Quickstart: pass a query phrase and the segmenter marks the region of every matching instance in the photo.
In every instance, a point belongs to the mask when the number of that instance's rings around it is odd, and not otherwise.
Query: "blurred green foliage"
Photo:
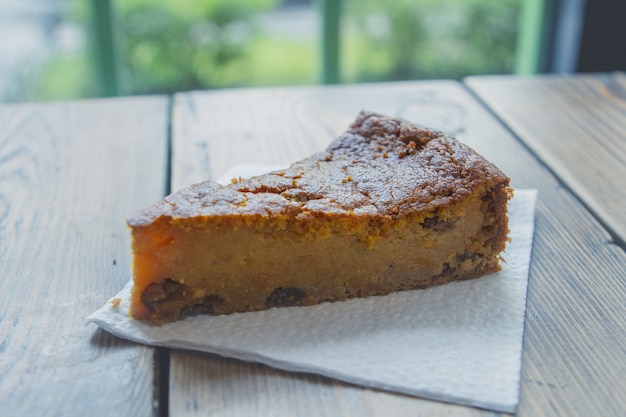
[[[234,82],[242,83],[246,80],[232,80],[232,73],[229,69],[232,63],[242,59],[249,53],[258,32],[252,18],[259,13],[275,7],[278,0],[161,0],[157,2],[149,0],[123,0],[116,3],[122,35],[119,39],[119,49],[123,72],[129,76],[131,88],[134,93],[169,92],[194,89],[219,87]]]
[[[320,61],[319,41],[309,37],[291,37],[262,31],[255,17],[276,8],[281,0],[114,0],[117,19],[118,49],[124,94],[167,93],[196,89],[273,85],[313,84],[319,81]],[[491,73],[511,73],[514,64],[520,0],[344,0],[341,54],[342,82],[355,82],[439,78],[461,79],[464,75]],[[88,70],[89,54],[54,58],[39,87],[38,98],[74,98],[95,94],[93,73]],[[89,26],[89,1],[75,0],[74,17],[85,27]]]
[[[520,0],[396,0],[383,2],[378,0],[348,0],[349,14],[353,19],[356,34],[353,45],[346,49],[346,59],[350,60],[351,78],[357,81],[368,81],[443,78],[459,79],[470,74],[511,73],[514,64]]]

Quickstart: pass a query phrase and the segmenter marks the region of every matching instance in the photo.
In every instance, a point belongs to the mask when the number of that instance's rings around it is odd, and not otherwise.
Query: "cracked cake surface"
[[[474,278],[499,269],[499,254],[505,247],[508,232],[506,206],[510,195],[509,180],[501,171],[470,148],[446,134],[399,119],[365,111],[360,113],[345,133],[332,142],[326,150],[294,163],[288,168],[248,179],[238,179],[225,186],[209,181],[194,185],[171,195],[127,220],[132,236],[134,286],[131,301],[131,316],[158,324],[183,318],[191,314],[222,314],[296,305],[308,305],[354,297],[386,294],[393,291],[427,287],[456,280]]]

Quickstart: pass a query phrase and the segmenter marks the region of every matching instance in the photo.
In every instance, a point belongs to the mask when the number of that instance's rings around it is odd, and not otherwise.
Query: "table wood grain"
[[[612,74],[526,77],[494,76],[469,77],[464,81],[511,130],[550,168],[566,187],[572,190],[603,223],[622,247],[626,247],[626,76],[622,73]]]
[[[412,82],[322,87],[247,89],[175,94],[170,116],[168,97],[143,97],[42,104],[0,105],[0,274],[0,415],[60,415],[283,416],[491,416],[497,413],[358,387],[315,375],[291,373],[207,354],[178,350],[158,350],[119,340],[85,323],[85,317],[122,288],[130,274],[130,251],[125,219],[135,211],[159,200],[170,187],[175,190],[208,178],[216,178],[238,163],[285,165],[325,148],[363,108],[395,115],[452,133],[501,167],[511,177],[514,188],[537,188],[539,196],[529,282],[518,416],[626,416],[626,304],[626,256],[619,240],[619,211],[596,191],[612,186],[605,181],[620,174],[620,143],[623,75],[592,76],[497,80],[499,88],[515,91],[523,80],[539,94],[543,90],[532,83],[548,83],[548,109],[554,116],[534,119],[534,130],[522,130],[518,112],[525,113],[515,94],[478,99],[475,80],[468,83],[474,91],[452,81]],[[571,170],[572,152],[558,153],[564,136],[554,135],[556,118],[570,136],[580,132],[603,132],[593,138],[603,146],[583,142],[582,136],[570,142],[594,155]],[[539,137],[548,144],[542,154],[532,143]],[[172,116],[171,149],[168,145],[168,125]],[[159,385],[161,377],[170,378],[167,386]],[[161,392],[170,395],[158,404]],[[536,103],[525,98],[528,108]],[[606,148],[613,155],[605,160]]]
[[[0,416],[109,416],[152,415],[156,413],[155,398],[154,349],[120,340],[86,323],[85,318],[115,294],[129,278],[130,264],[129,239],[123,219],[163,195],[165,180],[168,98],[154,97],[45,104],[0,105],[0,295]]]
[[[444,130],[455,135],[501,167],[511,178],[514,188],[538,188],[539,196],[533,259],[531,263],[524,345],[520,404],[517,414],[521,416],[618,416],[626,410],[625,353],[624,313],[626,261],[623,249],[613,244],[610,234],[586,208],[587,203],[563,187],[552,166],[544,164],[461,85],[455,82],[437,81],[325,87],[260,89],[186,93],[175,96],[173,114],[172,161],[172,188],[177,190],[191,183],[221,176],[229,167],[242,163],[285,164],[323,149],[363,108],[398,116]],[[283,373],[263,366],[219,358],[213,355],[171,351],[170,410],[171,415],[234,415],[247,414],[270,415],[431,415],[482,416],[495,414],[483,410],[455,406],[351,386],[315,376]]]

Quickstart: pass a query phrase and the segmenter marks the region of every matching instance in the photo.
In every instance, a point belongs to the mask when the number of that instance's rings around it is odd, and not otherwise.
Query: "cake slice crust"
[[[307,305],[389,293],[393,291],[423,288],[456,280],[474,278],[499,269],[500,252],[505,248],[508,230],[506,208],[510,193],[509,180],[501,171],[470,148],[442,133],[403,120],[362,111],[346,132],[328,146],[326,151],[295,163],[288,168],[223,186],[207,181],[173,194],[129,219],[132,240],[134,285],[131,298],[131,316],[157,324],[177,320],[192,314],[223,314],[297,305]]]

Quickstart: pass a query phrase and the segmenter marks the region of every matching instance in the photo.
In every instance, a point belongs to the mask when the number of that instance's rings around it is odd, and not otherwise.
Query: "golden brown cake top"
[[[242,180],[223,186],[211,181],[202,182],[168,196],[164,200],[137,214],[127,221],[131,227],[146,225],[160,217],[184,218],[202,216],[262,215],[269,216],[280,214],[293,218],[329,214],[388,216],[398,216],[431,210],[461,200],[477,189],[501,183],[508,184],[508,179],[501,171],[470,148],[444,133],[426,128],[404,120],[362,111],[347,131],[329,145],[326,151],[292,164],[289,168]]]

